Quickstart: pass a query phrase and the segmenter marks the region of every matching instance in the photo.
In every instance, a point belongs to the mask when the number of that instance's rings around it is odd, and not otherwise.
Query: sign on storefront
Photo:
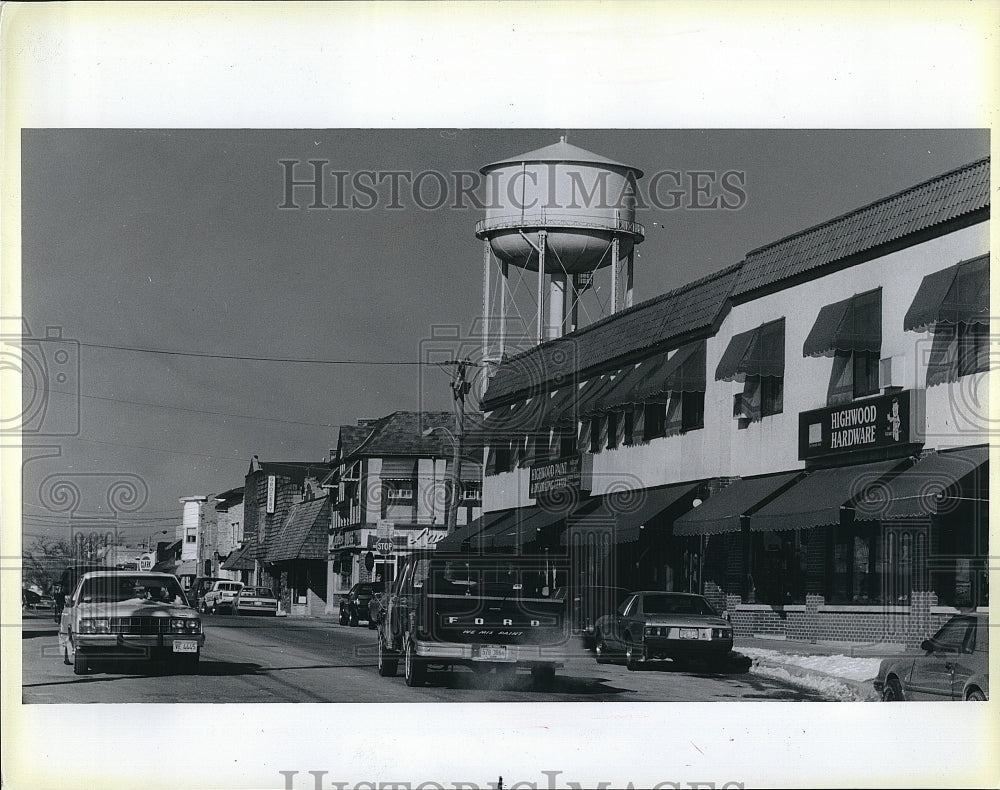
[[[276,480],[274,475],[269,475],[267,478],[267,491],[266,512],[269,514],[273,514],[275,510]]]
[[[923,442],[923,392],[910,390],[854,401],[848,404],[803,412],[799,416],[799,459],[810,460],[848,453],[906,447]]]
[[[529,490],[529,496],[533,498],[565,489],[579,491],[582,486],[582,471],[580,455],[560,459],[556,461],[530,467]]]

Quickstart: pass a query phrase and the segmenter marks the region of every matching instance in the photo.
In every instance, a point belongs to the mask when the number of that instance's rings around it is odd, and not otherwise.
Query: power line
[[[337,359],[331,360],[285,357],[266,357],[218,354],[203,352],[184,351],[104,344],[76,341],[80,346],[94,348],[175,356],[184,356],[228,360],[331,365],[358,365],[389,366],[393,365],[414,366],[437,364],[428,361],[416,360],[381,360],[359,359]],[[65,338],[32,338],[32,342],[66,342]]]

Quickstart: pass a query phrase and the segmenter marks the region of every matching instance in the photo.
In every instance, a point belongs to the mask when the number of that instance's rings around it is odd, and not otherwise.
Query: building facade
[[[484,394],[484,517],[454,543],[474,550],[568,551],[579,584],[609,583],[630,588],[700,590],[730,615],[738,636],[765,635],[798,639],[916,644],[955,611],[988,605],[989,159],[983,159],[751,252],[726,269],[500,362]]]
[[[376,580],[387,582],[394,578],[397,559],[410,550],[432,548],[446,536],[447,488],[454,448],[452,434],[445,428],[454,422],[451,412],[415,412],[399,411],[377,420],[360,420],[356,426],[341,426],[332,472],[324,483],[331,493],[333,521],[329,544],[329,586],[332,592],[330,613],[338,596],[347,592],[357,582]],[[478,518],[481,511],[481,444],[477,441],[464,444],[456,517],[457,526],[464,527]],[[383,553],[375,548],[380,536],[390,540],[393,550]]]

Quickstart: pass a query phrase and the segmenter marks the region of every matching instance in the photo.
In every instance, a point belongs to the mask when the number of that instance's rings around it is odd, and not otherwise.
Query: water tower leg
[[[507,261],[501,261],[501,274],[499,307],[500,307],[498,334],[499,346],[498,352],[500,361],[502,361],[505,353],[505,345],[507,321],[508,277],[509,271]]]
[[[617,312],[618,269],[618,245],[617,238],[613,238],[612,242],[610,274],[611,276],[611,313]]]
[[[626,268],[625,303],[625,309],[629,308],[633,306],[634,292],[633,287],[634,263],[635,251],[633,246],[627,257]]]
[[[491,292],[490,242],[484,240],[483,265],[483,310],[482,315],[483,319],[482,323],[483,343],[482,355],[484,361],[489,359],[490,331],[490,320],[491,302],[490,300]]]
[[[567,299],[567,275],[563,271],[552,275],[550,284],[548,310],[548,329],[547,333],[548,339],[554,339],[562,336],[565,331]]]
[[[539,257],[538,268],[537,303],[536,340],[537,344],[543,342],[543,321],[545,310],[545,292],[544,288],[545,274],[545,263],[546,231],[539,231],[537,248]]]

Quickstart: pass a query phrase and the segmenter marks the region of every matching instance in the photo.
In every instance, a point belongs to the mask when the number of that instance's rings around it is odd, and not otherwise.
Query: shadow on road
[[[608,679],[596,677],[586,677],[556,674],[555,678],[548,684],[539,682],[526,673],[482,673],[459,671],[431,671],[426,674],[426,685],[433,688],[446,688],[456,690],[473,690],[535,693],[539,692],[583,696],[634,694],[634,690],[608,685]]]
[[[22,640],[31,639],[41,637],[56,637],[58,634],[58,627],[53,627],[50,629],[32,631],[22,631]]]

